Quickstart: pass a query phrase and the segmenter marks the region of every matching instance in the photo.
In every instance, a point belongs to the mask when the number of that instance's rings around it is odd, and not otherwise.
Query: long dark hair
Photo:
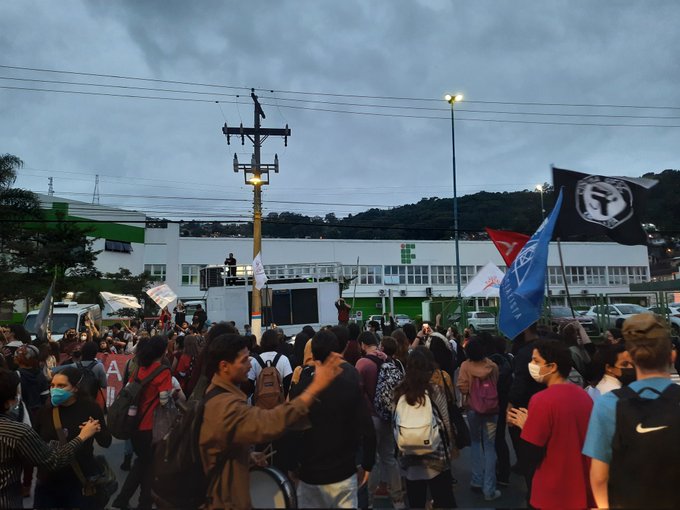
[[[452,350],[446,345],[446,341],[437,335],[430,335],[430,350],[439,369],[448,373],[452,378],[454,373],[453,360]]]
[[[395,404],[403,394],[406,396],[406,400],[409,405],[423,405],[425,401],[425,391],[432,393],[432,388],[430,382],[435,367],[434,358],[430,350],[423,346],[418,346],[410,352],[407,359],[405,376],[401,383],[394,390]]]

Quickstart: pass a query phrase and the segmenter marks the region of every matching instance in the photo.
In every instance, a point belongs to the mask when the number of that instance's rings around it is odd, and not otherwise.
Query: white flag
[[[162,310],[164,308],[176,300],[178,296],[171,289],[167,284],[163,284],[156,287],[150,289],[145,292],[155,301]]]
[[[120,309],[127,308],[139,309],[141,306],[136,298],[132,296],[122,295],[115,294],[107,292],[100,292],[101,296],[111,308],[115,312],[119,311]]]
[[[253,262],[253,271],[255,283],[255,287],[258,291],[263,288],[268,280],[267,276],[264,269],[261,258],[261,253],[258,253]]]
[[[468,284],[461,293],[463,297],[499,297],[500,284],[505,274],[493,263],[489,261]]]

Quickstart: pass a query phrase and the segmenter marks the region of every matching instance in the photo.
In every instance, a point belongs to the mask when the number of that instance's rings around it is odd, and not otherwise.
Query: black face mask
[[[621,372],[621,376],[616,378],[621,382],[623,386],[627,386],[636,380],[636,373],[635,368],[620,368]]]

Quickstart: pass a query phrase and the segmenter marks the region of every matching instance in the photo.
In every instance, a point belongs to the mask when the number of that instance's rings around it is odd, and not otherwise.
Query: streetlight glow
[[[447,93],[444,97],[445,100],[451,104],[462,101],[463,99],[463,95],[461,94],[452,95]]]
[[[538,183],[535,187],[535,190],[541,192],[543,192],[544,188],[543,190],[543,185],[539,184]]]

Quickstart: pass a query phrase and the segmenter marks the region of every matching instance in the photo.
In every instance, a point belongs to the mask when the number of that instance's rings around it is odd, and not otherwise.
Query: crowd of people
[[[0,343],[22,342],[16,350],[3,349],[0,361],[0,508],[20,506],[35,482],[34,507],[102,508],[114,494],[106,459],[94,454],[93,442],[106,449],[116,431],[105,415],[106,373],[96,356],[106,353],[130,354],[123,381],[140,387],[139,399],[125,410],[134,425],[126,439],[121,469],[129,471],[110,505],[126,509],[139,488],[138,508],[172,506],[154,486],[154,447],[173,425],[165,418],[169,409],[190,409],[190,402],[201,402],[200,431],[195,440],[207,483],[205,508],[251,508],[250,482],[253,468],[270,465],[293,486],[299,508],[372,508],[377,497],[389,498],[394,508],[456,508],[456,490],[479,492],[480,505],[499,499],[513,472],[526,479],[527,505],[537,508],[675,507],[674,482],[679,482],[678,447],[680,387],[671,383],[670,370],[677,357],[667,326],[652,314],[637,315],[605,334],[602,344],[594,344],[575,320],[556,332],[535,324],[512,342],[503,337],[429,324],[396,326],[389,318],[364,330],[351,321],[315,330],[308,325],[291,340],[278,328],[267,329],[259,341],[230,323],[210,324],[201,309],[188,325],[182,307],[150,327],[137,321],[100,331],[90,322],[83,332],[68,331],[60,342],[35,343],[19,325],[0,331]],[[470,488],[460,487],[454,475],[463,448],[470,448]],[[518,462],[511,466],[511,447]]]

